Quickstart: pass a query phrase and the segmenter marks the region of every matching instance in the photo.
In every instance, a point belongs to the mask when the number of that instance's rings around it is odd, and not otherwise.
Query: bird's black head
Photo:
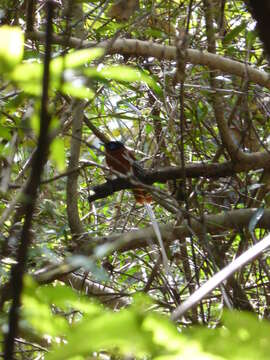
[[[111,141],[105,144],[106,151],[107,150],[111,151],[118,150],[124,147],[124,144],[122,142],[118,141]]]

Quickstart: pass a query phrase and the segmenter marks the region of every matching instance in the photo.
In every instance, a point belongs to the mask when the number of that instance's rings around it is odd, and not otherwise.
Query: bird
[[[133,152],[127,149],[122,142],[118,141],[111,141],[106,143],[105,144],[105,157],[108,167],[115,171],[119,172],[125,175],[132,174],[134,173],[134,168],[138,172],[143,170],[137,162]],[[133,192],[135,199],[136,203],[142,204],[147,203],[151,203],[152,199],[151,195],[144,189],[140,187],[133,188]]]
[[[110,169],[120,173],[126,175],[134,174],[134,168],[138,174],[138,172],[143,170],[137,162],[133,152],[127,149],[122,142],[118,141],[109,141],[105,143],[105,159],[107,164]],[[163,263],[166,273],[170,272],[169,271],[168,264],[168,259],[167,255],[161,235],[159,227],[153,210],[150,203],[152,202],[152,197],[144,188],[140,187],[136,187],[132,189],[136,203],[143,204],[150,218],[152,223],[153,229],[160,245]]]

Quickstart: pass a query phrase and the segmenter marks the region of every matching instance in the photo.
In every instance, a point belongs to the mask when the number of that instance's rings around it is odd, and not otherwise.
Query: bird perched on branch
[[[119,141],[110,141],[105,144],[105,151],[106,162],[108,166],[113,170],[125,175],[134,174],[134,169],[138,174],[138,169],[140,166],[136,161],[136,159],[133,153],[125,147],[123,143]],[[151,220],[153,228],[159,243],[163,260],[164,268],[168,274],[168,259],[161,235],[159,227],[155,217],[155,215],[150,204],[152,200],[151,196],[144,188],[140,187],[136,187],[132,190],[134,195],[136,202],[144,205],[147,212]]]
[[[136,161],[134,154],[129,150],[119,141],[111,141],[105,144],[106,156],[106,163],[111,169],[126,175],[134,173],[134,169],[138,169],[140,166]],[[136,202],[142,204],[147,203],[151,203],[152,199],[151,195],[144,189],[139,187],[133,188],[133,192]]]

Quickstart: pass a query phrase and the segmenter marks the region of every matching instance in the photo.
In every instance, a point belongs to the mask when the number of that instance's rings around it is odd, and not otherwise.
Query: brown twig
[[[43,87],[41,103],[40,126],[40,131],[36,155],[34,159],[30,177],[24,193],[27,202],[25,208],[25,220],[22,230],[16,265],[12,268],[10,281],[12,288],[12,303],[9,314],[9,330],[5,339],[4,359],[8,360],[13,358],[15,340],[18,331],[19,311],[23,286],[23,275],[25,271],[26,265],[28,248],[31,241],[31,227],[33,214],[42,172],[49,144],[48,137],[48,133],[50,121],[48,110],[49,70],[49,66],[51,58],[52,31],[53,12],[54,2],[49,0],[47,3],[47,14],[46,37],[43,82]]]

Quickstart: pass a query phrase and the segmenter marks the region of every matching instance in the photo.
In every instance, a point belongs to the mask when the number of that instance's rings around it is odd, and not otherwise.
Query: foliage
[[[198,327],[191,330],[178,331],[176,326],[165,317],[152,310],[154,305],[145,295],[137,295],[132,305],[127,309],[116,312],[104,309],[101,305],[89,302],[88,298],[80,297],[71,290],[61,285],[37,287],[28,277],[23,303],[23,312],[26,320],[38,333],[52,337],[53,343],[51,351],[44,358],[49,360],[82,358],[94,352],[107,352],[117,354],[135,354],[139,358],[149,356],[154,359],[189,359],[194,356],[198,359],[251,359],[267,359],[269,352],[269,346],[268,337],[270,326],[267,321],[258,322],[256,318],[249,313],[226,312],[223,317],[221,328],[214,330]],[[52,305],[57,310],[52,317],[51,311]],[[68,322],[66,318],[72,316],[72,321]]]
[[[55,4],[53,22],[52,58],[50,62],[48,112],[51,119],[48,140],[49,148],[31,224],[31,242],[28,246],[25,283],[14,358],[75,359],[116,359],[131,355],[137,358],[170,359],[268,359],[269,258],[263,254],[238,271],[174,324],[169,319],[170,314],[198,288],[247,249],[267,235],[269,227],[269,99],[268,60],[258,36],[255,23],[245,2],[220,0],[186,1],[109,1],[75,2],[65,1]],[[15,2],[4,1],[0,13],[0,293],[2,341],[7,331],[8,316],[13,296],[9,284],[12,266],[18,261],[17,253],[25,220],[25,205],[30,200],[25,190],[33,169],[33,162],[39,141],[43,90],[47,14],[45,3],[32,2],[21,1]],[[137,182],[152,194],[154,211],[170,261],[168,274],[159,262],[160,251],[145,208],[135,203],[131,188],[113,192],[102,186],[112,175],[105,163],[104,138],[122,141],[134,154],[145,170],[140,174],[128,174],[128,179]],[[120,13],[109,9],[113,4],[120,7]],[[232,312],[224,311],[224,304],[233,308]],[[118,186],[116,180],[110,189]],[[189,33],[183,36],[181,29]]]

